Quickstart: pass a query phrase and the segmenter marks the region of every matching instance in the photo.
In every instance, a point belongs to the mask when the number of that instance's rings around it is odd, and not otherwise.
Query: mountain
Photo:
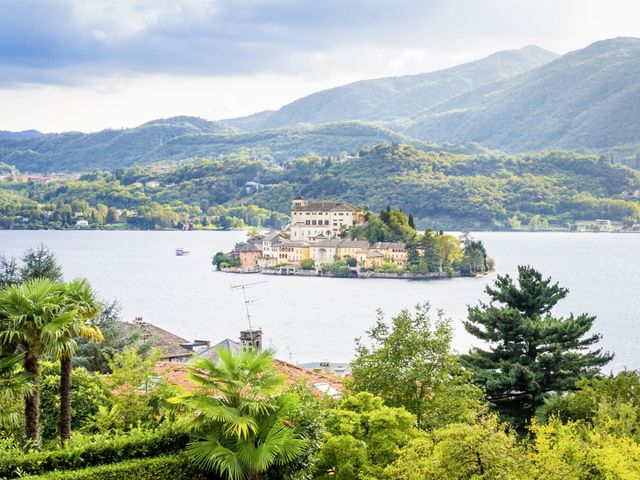
[[[0,162],[16,166],[19,170],[28,172],[45,171],[89,171],[97,168],[112,169],[136,165],[144,165],[161,161],[174,161],[231,154],[240,151],[253,158],[263,159],[281,163],[293,157],[302,156],[312,153],[337,156],[344,152],[354,153],[364,146],[372,146],[384,143],[400,143],[412,145],[429,150],[443,150],[460,153],[470,153],[482,151],[478,148],[451,145],[435,146],[382,127],[360,122],[340,122],[311,126],[302,126],[244,133],[221,122],[213,122],[193,117],[176,117],[168,119],[155,120],[134,128],[119,130],[108,130],[86,134],[75,132],[59,134],[47,134],[33,139],[0,141]]]
[[[540,66],[558,57],[556,54],[534,46],[528,46],[521,49],[498,52],[480,60],[439,71],[414,75],[365,80],[318,92],[295,101],[275,111],[265,111],[247,117],[225,120],[227,124],[251,131],[284,127],[305,123],[313,124],[351,120],[376,121],[390,121],[407,118],[422,110],[484,85],[519,74]]]
[[[583,49],[569,53],[547,64],[518,76],[493,83],[461,95],[439,105],[427,108],[413,117],[411,127],[406,130],[409,135],[429,141],[476,142],[487,147],[515,151],[557,148],[587,150],[605,149],[622,145],[639,144],[640,138],[640,38],[616,38],[595,43]]]
[[[194,117],[180,116],[167,119],[158,119],[133,128],[115,130],[109,129],[94,133],[69,132],[58,134],[44,134],[31,138],[0,140],[0,161],[12,165],[23,171],[78,171],[97,168],[116,168],[138,164],[145,164],[161,159],[163,146],[175,138],[202,135],[211,135],[226,136],[235,134],[240,131],[221,122],[214,122]]]
[[[36,130],[28,130],[16,132],[0,130],[0,140],[19,140],[23,139],[32,138],[42,135],[42,133]]]

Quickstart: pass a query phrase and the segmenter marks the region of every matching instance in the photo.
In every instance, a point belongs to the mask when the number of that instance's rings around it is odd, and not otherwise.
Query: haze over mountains
[[[406,143],[423,148],[435,148],[433,144],[462,144],[512,152],[533,150],[562,149],[585,151],[621,150],[631,156],[640,148],[640,38],[617,38],[597,42],[583,49],[561,56],[533,46],[497,53],[483,59],[433,73],[361,81],[309,95],[279,109],[221,122],[213,122],[192,117],[177,117],[149,122],[136,128],[84,134],[76,132],[40,135],[36,132],[0,132],[0,162],[11,164],[24,171],[68,171],[118,167],[231,153],[242,150],[253,156],[281,162],[289,158],[314,152],[324,156],[355,152],[362,147],[383,143]],[[448,146],[445,150],[456,151],[465,148]]]

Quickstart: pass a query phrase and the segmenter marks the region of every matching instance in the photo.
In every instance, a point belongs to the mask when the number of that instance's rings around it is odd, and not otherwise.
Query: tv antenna
[[[251,316],[249,308],[249,304],[253,303],[257,300],[252,300],[248,299],[246,293],[246,289],[254,287],[258,285],[268,283],[265,281],[255,282],[242,284],[232,285],[231,288],[233,290],[240,290],[242,291],[246,314],[247,321],[249,328],[250,333],[251,331],[252,341],[253,341],[254,332],[251,323]]]

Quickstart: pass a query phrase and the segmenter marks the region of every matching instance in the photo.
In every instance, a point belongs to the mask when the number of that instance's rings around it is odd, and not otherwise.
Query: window
[[[306,225],[310,225],[310,220],[306,220]]]
[[[325,222],[325,225],[329,225],[329,220],[325,220],[324,224]]]
[[[316,220],[312,220],[312,225],[316,225]]]

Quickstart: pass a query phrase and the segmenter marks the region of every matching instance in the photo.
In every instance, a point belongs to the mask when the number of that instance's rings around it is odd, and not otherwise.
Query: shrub
[[[130,459],[155,456],[180,451],[185,448],[189,440],[189,435],[181,429],[175,426],[154,431],[138,429],[132,430],[126,434],[108,437],[102,436],[88,437],[90,440],[61,449],[25,453],[21,452],[12,452],[8,454],[0,454],[0,478],[17,478],[26,474],[36,475],[57,470],[74,470],[79,468],[112,463]]]
[[[336,277],[346,277],[355,276],[355,274],[345,262],[340,260],[337,260],[331,263],[322,265],[322,270],[323,274],[328,275],[326,274]]]
[[[375,270],[382,273],[385,273],[400,274],[404,272],[404,269],[394,263],[390,262],[384,262]]]
[[[50,472],[43,475],[22,477],[33,480],[198,480],[207,478],[204,474],[192,467],[186,455],[180,454],[159,457],[130,460],[118,463],[98,466],[79,470]]]
[[[309,259],[303,259],[300,263],[300,267],[304,270],[311,270],[315,269],[315,263],[313,259],[307,258]]]

